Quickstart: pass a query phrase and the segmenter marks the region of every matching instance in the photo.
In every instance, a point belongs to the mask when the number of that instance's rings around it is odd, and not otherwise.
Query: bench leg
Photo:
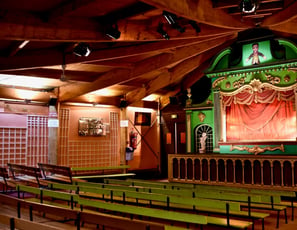
[[[286,225],[288,223],[287,218],[287,211],[288,210],[284,209],[285,221]]]
[[[292,210],[291,214],[292,212],[292,217],[291,218],[293,222],[294,220],[294,210],[293,197],[291,200],[291,206]]]
[[[279,221],[280,211],[277,211],[277,221],[276,228],[279,228]]]
[[[264,230],[264,217],[262,220],[262,230]]]

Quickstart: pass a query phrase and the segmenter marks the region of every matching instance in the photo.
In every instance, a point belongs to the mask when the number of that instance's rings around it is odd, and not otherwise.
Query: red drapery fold
[[[230,141],[238,140],[242,141],[247,140],[265,140],[296,139],[296,113],[294,110],[294,91],[292,90],[286,92],[282,92],[271,90],[265,90],[260,93],[258,92],[251,94],[247,92],[243,92],[232,96],[223,96],[223,103],[226,107],[226,118],[227,140]]]

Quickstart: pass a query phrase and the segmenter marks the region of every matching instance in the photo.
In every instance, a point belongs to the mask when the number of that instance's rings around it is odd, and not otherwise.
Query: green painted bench
[[[167,182],[157,182],[139,179],[127,179],[127,181],[132,182],[136,185],[140,186],[161,187],[160,185],[163,185],[163,188],[170,189],[184,190],[199,191],[204,191],[206,192],[210,190],[213,191],[227,192],[238,193],[263,195],[262,202],[274,203],[280,206],[291,207],[291,219],[294,220],[294,209],[297,205],[293,202],[296,197],[296,193],[294,191],[282,190],[275,190],[260,188],[250,188],[231,186],[219,185],[215,185],[193,184],[189,183]],[[289,202],[282,201],[280,197],[285,197],[289,199]],[[118,183],[122,183],[129,184],[125,182],[114,180],[114,182]]]
[[[165,207],[168,211],[171,208],[176,208],[202,212],[213,213],[217,214],[224,215],[224,218],[219,219],[226,219],[229,224],[231,221],[230,216],[235,216],[243,218],[256,219],[262,219],[262,224],[264,228],[264,218],[270,215],[269,214],[263,213],[249,213],[245,211],[241,211],[239,203],[220,201],[207,199],[200,199],[198,198],[171,196],[164,194],[156,194],[145,192],[129,191],[118,188],[116,189],[111,189],[95,187],[96,183],[92,183],[91,182],[92,186],[87,186],[89,182],[78,182],[75,184],[84,184],[84,186],[75,185],[53,184],[49,184],[50,189],[59,189],[71,191],[75,191],[81,195],[90,198],[94,198],[94,197],[107,200],[111,202],[117,201],[121,201],[123,203],[136,203],[136,205],[143,204],[153,206],[158,206]],[[240,226],[233,226],[233,228],[241,228],[241,224]],[[218,224],[219,220],[215,223]]]
[[[269,210],[276,211],[277,213],[276,227],[278,228],[279,224],[280,214],[281,211],[284,211],[285,223],[287,223],[287,217],[286,206],[280,204],[280,196],[275,195],[271,196],[263,194],[254,194],[232,193],[227,191],[223,191],[207,189],[202,190],[190,189],[182,189],[178,190],[171,187],[163,183],[154,182],[150,183],[148,181],[134,180],[125,180],[105,179],[103,183],[110,184],[116,184],[126,186],[133,186],[139,188],[146,188],[150,190],[150,191],[167,193],[167,194],[197,197],[202,198],[210,199],[225,200],[237,202],[240,202],[241,206],[247,208],[249,213],[252,209]]]
[[[77,222],[81,221],[84,222],[99,224],[110,227],[114,227],[123,226],[122,229],[129,230],[145,230],[149,228],[151,230],[184,230],[185,228],[167,225],[148,221],[125,218],[123,217],[119,217],[98,212],[94,212],[89,210],[80,211],[82,208],[75,208],[73,204],[76,202],[79,204],[80,199],[78,195],[69,193],[50,190],[28,186],[21,185],[17,185],[17,189],[20,193],[20,191],[38,195],[40,199],[26,199],[24,202],[28,205],[45,205],[43,210],[47,210],[52,207],[61,209],[66,211],[65,213],[69,212],[68,210],[76,211],[74,212],[77,213]],[[54,200],[49,202],[45,200],[45,196],[55,200],[62,200],[70,202],[71,204],[70,206],[62,205]],[[67,184],[62,184],[65,186],[72,186]],[[78,230],[80,225],[78,223]],[[18,205],[19,209],[21,207]]]

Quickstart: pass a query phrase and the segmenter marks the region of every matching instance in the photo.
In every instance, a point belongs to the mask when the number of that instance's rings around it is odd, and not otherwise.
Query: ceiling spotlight
[[[171,23],[171,25],[176,23],[176,17],[177,19],[176,15],[166,11],[163,11],[163,15],[168,22],[170,25]]]
[[[195,29],[196,33],[200,33],[201,31],[201,30],[196,21],[191,20],[190,19],[189,24]]]
[[[244,13],[254,13],[258,7],[259,6],[259,2],[256,0],[241,0],[240,4],[240,8],[243,14]]]
[[[121,33],[118,29],[118,28],[117,24],[115,24],[111,26],[106,30],[106,35],[112,38],[113,39],[119,39],[121,34]]]
[[[79,43],[74,47],[73,52],[74,54],[78,56],[83,56],[87,57],[91,52],[91,51],[88,45],[84,43]]]
[[[172,25],[173,28],[177,30],[181,33],[185,32],[185,28],[179,25],[176,20],[177,20],[177,16],[176,15],[166,11],[163,11],[163,15],[169,24]]]
[[[170,38],[166,31],[164,31],[163,27],[163,23],[159,23],[158,27],[157,32],[163,36],[163,38],[165,38],[167,40],[171,39]]]

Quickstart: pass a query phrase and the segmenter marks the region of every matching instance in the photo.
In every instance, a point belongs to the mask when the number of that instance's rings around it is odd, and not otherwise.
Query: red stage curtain
[[[261,140],[291,140],[296,138],[296,113],[294,110],[294,94],[293,90],[285,92],[280,92],[272,90],[266,90],[260,93],[258,92],[251,94],[248,92],[239,93],[233,96],[223,97],[223,103],[226,107],[226,117],[227,139],[228,141]]]

